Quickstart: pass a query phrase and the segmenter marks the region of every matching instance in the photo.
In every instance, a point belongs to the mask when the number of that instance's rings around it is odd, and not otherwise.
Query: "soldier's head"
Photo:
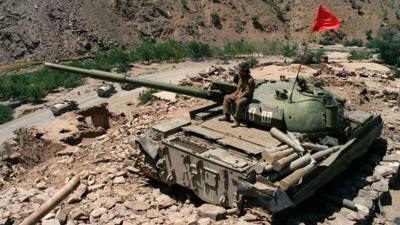
[[[248,63],[246,62],[244,62],[240,64],[239,67],[239,75],[242,79],[243,78],[250,76],[250,67]]]

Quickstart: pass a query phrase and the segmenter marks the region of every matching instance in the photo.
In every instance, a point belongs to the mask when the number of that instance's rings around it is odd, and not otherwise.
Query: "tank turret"
[[[246,122],[266,128],[274,127],[295,132],[316,133],[333,133],[338,134],[342,127],[344,101],[338,97],[321,87],[313,86],[308,86],[304,79],[297,83],[297,87],[293,91],[292,98],[289,99],[294,81],[276,81],[258,80],[256,86],[254,96],[252,102],[246,107],[246,111],[240,119]],[[68,66],[49,63],[45,63],[45,66],[55,69],[80,74],[98,79],[122,83],[130,83],[139,86],[145,87],[182,94],[213,101],[221,104],[224,96],[233,92],[236,88],[236,84],[222,81],[213,81],[208,89],[201,89],[176,85],[162,82],[128,77],[123,74],[114,73],[96,70],[85,69]],[[234,113],[234,107],[230,110]]]

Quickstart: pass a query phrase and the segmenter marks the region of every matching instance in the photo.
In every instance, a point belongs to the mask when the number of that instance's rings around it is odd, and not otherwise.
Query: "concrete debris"
[[[207,217],[217,221],[225,218],[227,214],[227,212],[225,208],[219,206],[208,204],[203,204],[198,208],[199,214],[202,217]]]
[[[0,189],[0,224],[18,224],[43,203],[50,198],[65,181],[82,170],[81,175],[82,183],[62,204],[54,209],[50,218],[43,219],[42,224],[151,224],[269,224],[274,219],[263,210],[256,208],[245,208],[244,215],[238,217],[236,209],[225,209],[219,206],[204,204],[197,208],[194,200],[187,194],[163,192],[165,187],[155,185],[141,174],[143,167],[138,150],[129,143],[137,136],[142,134],[153,124],[168,117],[176,111],[186,111],[190,108],[204,105],[206,101],[175,94],[174,99],[163,96],[146,105],[133,110],[133,115],[129,118],[112,114],[108,116],[110,128],[94,135],[82,131],[95,131],[94,127],[80,121],[76,131],[86,134],[68,139],[67,144],[59,141],[49,140],[45,131],[38,128],[22,128],[17,139],[7,141],[7,161],[0,161],[0,177],[7,181]],[[383,136],[388,141],[384,147],[374,147],[374,153],[367,154],[360,165],[354,165],[349,176],[343,176],[324,191],[340,199],[349,199],[365,210],[353,211],[330,202],[324,202],[324,207],[313,208],[311,215],[302,209],[290,215],[291,221],[307,224],[364,224],[371,220],[376,224],[389,224],[388,220],[373,213],[379,210],[380,202],[388,192],[399,172],[400,158],[398,133],[400,123],[389,116],[389,120],[385,120],[385,126]],[[383,85],[390,77],[358,72],[348,72],[346,76],[325,75],[323,70],[318,77],[326,82],[331,87],[343,88],[343,92],[353,90],[348,102],[350,108],[361,103],[363,107],[375,107],[376,101],[388,103],[398,95],[389,88],[371,88],[363,81],[380,79]],[[217,66],[208,68],[200,74],[189,76],[179,83],[186,85],[207,88],[211,80],[216,79],[228,81],[232,79],[233,70],[224,70]],[[46,149],[45,154],[37,150]],[[286,223],[290,218],[283,218]],[[21,150],[27,149],[27,154]]]

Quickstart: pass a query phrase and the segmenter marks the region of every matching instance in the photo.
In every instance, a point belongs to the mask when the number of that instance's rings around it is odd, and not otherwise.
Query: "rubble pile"
[[[355,161],[353,166],[349,169],[352,173],[347,173],[335,179],[316,195],[312,202],[317,202],[323,206],[313,210],[309,208],[303,210],[301,206],[288,222],[298,224],[302,222],[307,224],[319,221],[325,224],[369,224],[373,221],[373,224],[391,224],[383,218],[384,212],[382,206],[390,204],[389,197],[389,190],[394,188],[396,179],[398,179],[400,163],[400,148],[393,145],[395,143],[388,143],[384,140],[380,138],[371,148],[370,153]]]
[[[190,76],[188,76],[184,79],[182,79],[179,83],[179,85],[186,86],[191,86],[197,88],[208,88],[212,80],[217,80],[215,79],[226,81],[233,79],[234,72],[231,68],[227,70],[220,66],[212,66],[207,68],[202,72],[198,74]]]
[[[400,121],[389,114],[383,114],[385,125],[383,135],[387,142],[378,141],[368,153],[350,168],[351,173],[346,173],[337,178],[317,194],[315,199],[311,199],[304,203],[305,207],[298,207],[290,213],[290,216],[280,215],[274,218],[264,211],[254,207],[246,208],[242,216],[237,216],[237,211],[203,203],[188,192],[176,187],[170,188],[147,178],[140,172],[143,167],[138,149],[132,143],[137,136],[143,134],[152,125],[177,114],[206,104],[206,101],[177,94],[176,101],[157,99],[143,106],[139,106],[133,109],[133,116],[129,118],[123,117],[113,119],[106,133],[100,136],[83,137],[82,141],[74,146],[60,145],[60,149],[54,149],[54,154],[44,161],[16,176],[5,175],[8,179],[0,189],[0,224],[18,224],[52,196],[69,180],[76,174],[81,174],[81,185],[50,213],[42,219],[42,224],[50,225],[67,224],[105,224],[110,225],[151,224],[267,224],[273,221],[292,224],[366,224],[371,222],[375,224],[391,224],[383,216],[382,206],[389,203],[388,192],[393,186],[399,173],[400,155],[398,128]],[[190,77],[180,82],[183,84],[206,88],[212,79],[229,80],[233,71],[227,71],[217,67],[211,67],[204,73]],[[349,86],[345,91],[340,78],[330,75],[320,75],[333,80],[329,87],[345,92],[351,92],[351,96],[355,98],[360,95],[360,89],[367,88],[365,95],[373,95],[370,87],[351,80],[344,81]],[[20,151],[19,144],[23,143],[25,148],[47,149],[49,145],[35,143],[43,137],[44,133],[39,130],[28,132],[35,140],[20,138],[22,140],[8,142],[9,148],[15,148],[16,152]],[[372,98],[361,106],[376,111],[376,105],[381,98]],[[343,205],[343,198],[355,203],[353,209]],[[387,93],[382,98],[392,99],[392,92]],[[379,110],[388,112],[389,105],[384,105]],[[350,107],[357,101],[350,100]]]

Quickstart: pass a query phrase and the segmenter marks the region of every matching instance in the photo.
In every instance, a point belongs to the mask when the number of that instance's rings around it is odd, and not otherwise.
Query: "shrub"
[[[194,60],[198,60],[202,58],[207,58],[212,56],[212,51],[209,45],[204,43],[198,42],[192,41],[194,42],[190,42],[187,46],[188,53],[190,58]]]
[[[349,40],[345,40],[343,43],[344,46],[353,46],[362,47],[364,44],[362,40],[360,39],[352,38],[354,39]]]
[[[189,9],[188,5],[188,1],[186,0],[181,0],[181,3],[184,9]]]
[[[258,23],[259,21],[259,16],[257,15],[253,15],[255,16],[251,16],[253,17],[251,18],[253,22],[254,23]]]
[[[160,60],[178,62],[184,58],[185,58],[186,54],[186,50],[184,46],[180,43],[176,41],[170,40],[156,45],[155,48],[156,57]]]
[[[365,32],[367,40],[372,40],[373,39],[372,34],[372,29],[367,29],[369,30],[365,30],[367,31]]]
[[[116,68],[118,72],[126,72],[129,70],[130,66],[129,61],[129,57],[125,50],[119,47],[117,47],[105,52],[100,53],[96,55],[94,60],[90,66],[90,68],[95,68],[101,70],[107,71],[111,71],[114,68]]]
[[[317,63],[319,63],[322,56],[326,55],[326,53],[325,51],[321,49],[315,50],[310,50],[308,45],[305,45],[304,52],[296,56],[295,62],[300,63],[307,65]]]
[[[17,75],[13,74],[0,77],[0,99],[5,100],[14,99],[19,100],[23,102],[30,102],[37,103],[41,102],[44,97],[49,93],[60,87],[71,88],[82,85],[84,83],[84,79],[80,76],[52,70],[45,69],[40,71],[21,75]]]
[[[257,52],[262,53],[265,55],[281,55],[282,53],[282,43],[274,40],[263,40],[265,41],[255,43],[255,49],[257,49]]]
[[[329,38],[324,37],[319,41],[319,44],[324,45],[333,45],[336,43],[332,40],[327,39]]]
[[[378,50],[379,56],[384,62],[390,65],[400,66],[400,31],[395,28],[387,27],[389,28],[382,28],[379,33],[379,36],[370,41],[367,46],[370,48],[375,48]]]
[[[152,94],[159,92],[157,91],[159,90],[151,89],[148,89],[144,90],[144,91],[140,93],[138,98],[139,100],[139,104],[142,105],[143,105],[153,100],[154,96]]]
[[[228,43],[224,45],[223,50],[223,56],[231,58],[233,58],[237,57],[241,55],[248,55],[254,53],[255,49],[255,48],[252,44],[242,41],[238,41],[236,42]]]
[[[245,61],[249,64],[250,68],[253,68],[259,64],[259,61],[255,58],[250,58],[252,59]]]
[[[360,51],[352,50],[351,49],[350,54],[347,58],[350,60],[363,60],[370,59],[372,57],[372,53],[369,51]]]
[[[6,123],[7,122],[13,119],[13,112],[12,108],[4,105],[0,105],[0,124]]]
[[[149,40],[145,40],[145,41],[138,45],[134,46],[132,50],[129,54],[129,58],[134,61],[150,62],[151,61],[157,59],[159,60],[159,56],[158,56],[156,51],[156,47],[155,43]]]
[[[361,10],[361,5],[360,5],[355,1],[357,0],[351,0],[351,5],[353,9],[357,10]]]
[[[220,20],[219,14],[217,12],[213,12],[209,15],[211,15],[211,21],[213,25],[219,29],[223,28],[222,27]]]
[[[297,46],[297,44],[293,44],[287,43],[283,45],[282,51],[282,55],[286,57],[292,57],[296,55],[297,55],[298,44]]]

